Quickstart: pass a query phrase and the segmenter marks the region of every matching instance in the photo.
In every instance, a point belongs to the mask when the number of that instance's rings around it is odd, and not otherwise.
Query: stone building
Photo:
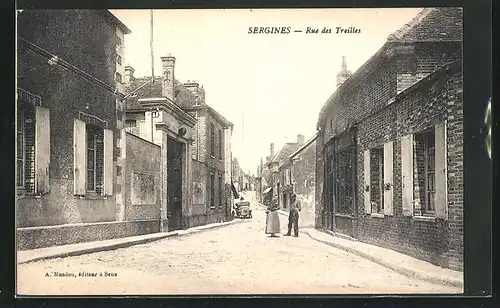
[[[299,134],[296,142],[288,142],[272,157],[270,159],[267,165],[272,175],[273,198],[277,201],[281,209],[288,210],[290,203],[290,195],[293,191],[293,185],[291,173],[292,168],[292,164],[288,157],[304,144],[304,136]]]
[[[316,168],[316,226],[352,236],[362,241],[390,248],[439,265],[456,269],[463,269],[463,128],[461,55],[462,51],[462,10],[458,8],[435,8],[422,10],[413,20],[390,36],[384,46],[340,86],[326,102],[320,113],[317,127],[319,132],[316,144],[317,161]]]
[[[24,10],[17,15],[18,27],[18,51],[17,125],[16,175],[18,243],[19,249],[34,248],[121,236],[128,227],[126,223],[115,223],[108,234],[95,232],[109,227],[105,222],[116,222],[116,189],[115,170],[119,153],[120,130],[117,124],[117,109],[123,93],[116,78],[123,56],[122,49],[124,35],[131,31],[108,10]]]
[[[304,227],[307,226],[314,226],[315,205],[316,155],[316,149],[315,142],[318,134],[315,134],[294,152],[288,157],[290,169],[290,176],[292,180],[293,190],[301,201],[302,210],[300,216],[299,224]]]
[[[127,66],[125,78],[128,82],[127,86],[128,92],[136,92],[127,100],[126,113],[126,129],[129,133],[163,146],[159,131],[166,130],[168,136],[166,146],[167,157],[162,169],[167,179],[166,195],[165,210],[170,230],[190,227],[229,219],[231,202],[230,193],[230,167],[227,162],[231,160],[231,144],[232,124],[205,102],[205,91],[198,83],[190,82],[183,84],[175,79],[175,57],[162,57],[163,77],[147,78],[135,78],[133,68]]]

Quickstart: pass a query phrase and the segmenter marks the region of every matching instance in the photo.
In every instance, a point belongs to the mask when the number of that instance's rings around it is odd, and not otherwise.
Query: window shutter
[[[35,188],[35,192],[41,194],[48,194],[50,189],[49,176],[50,152],[50,113],[48,108],[36,106],[35,113]]]
[[[393,178],[393,142],[391,141],[384,144],[384,199],[384,215],[393,215],[393,191],[394,191],[393,187],[394,183]],[[385,187],[388,183],[390,186],[388,190]]]
[[[401,138],[401,161],[402,183],[402,198],[403,216],[413,216],[413,189],[414,191],[413,182],[413,134],[409,134]]]
[[[365,150],[364,153],[364,184],[363,188],[364,192],[364,198],[365,212],[367,213],[371,213],[371,198],[370,191],[371,187],[370,182],[370,150]],[[367,187],[368,185],[368,190],[366,189]]]
[[[446,130],[446,122],[435,125],[435,180],[436,190],[434,196],[435,200],[436,216],[438,218],[444,219],[448,219],[447,189],[447,153]]]
[[[86,156],[87,152],[86,147],[86,123],[78,119],[75,119],[74,122],[74,183],[74,195],[85,195],[86,189]]]
[[[113,130],[104,129],[104,159],[103,178],[104,184],[103,195],[108,196],[113,195],[113,178],[114,180],[113,172],[114,168],[113,167]]]

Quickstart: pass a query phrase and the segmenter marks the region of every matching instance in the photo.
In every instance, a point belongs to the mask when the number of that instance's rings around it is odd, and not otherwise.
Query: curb
[[[334,243],[318,239],[314,237],[306,230],[300,232],[306,233],[310,238],[314,240],[333,247],[356,255],[362,257],[371,261],[394,271],[410,278],[414,278],[435,284],[444,285],[463,288],[463,282],[458,280],[444,278],[442,277],[440,278],[431,276],[409,269],[397,266],[391,263],[379,258],[374,257],[371,255],[358,250]]]
[[[219,228],[238,223],[248,222],[244,220],[233,220],[221,225],[209,225],[199,226],[191,229],[175,231],[161,234],[152,233],[150,237],[138,239],[126,240],[117,243],[105,244],[101,246],[85,248],[79,248],[69,251],[57,253],[48,253],[45,255],[35,257],[27,258],[21,262],[17,262],[17,264],[22,264],[50,259],[62,258],[104,251],[113,250],[121,248],[126,248],[131,246],[143,244],[161,240],[166,238],[189,235],[202,232],[203,231]],[[113,240],[119,240],[118,238]]]

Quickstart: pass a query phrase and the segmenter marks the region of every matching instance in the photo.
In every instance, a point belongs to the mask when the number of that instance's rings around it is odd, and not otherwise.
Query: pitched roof
[[[142,106],[138,103],[138,99],[143,98],[158,98],[162,97],[162,90],[161,77],[155,77],[153,81],[142,87],[145,83],[150,80],[150,77],[142,77],[140,78],[135,78],[126,88],[128,93],[135,90],[140,87],[140,89],[136,91],[137,93],[136,97],[128,97],[126,101],[126,106],[127,110],[136,109],[142,109]],[[196,103],[197,99],[193,93],[177,80],[174,80],[174,84],[175,104],[182,108],[186,108],[194,106]],[[205,104],[200,101],[201,106]]]
[[[335,108],[334,103],[340,96],[343,91],[350,88],[367,75],[385,56],[390,47],[395,44],[417,42],[461,41],[463,32],[462,12],[462,8],[444,7],[437,8],[426,8],[421,11],[409,22],[389,36],[385,44],[357,70],[335,91],[329,97],[321,109],[316,127],[320,127],[324,119],[325,115],[330,109]]]
[[[296,143],[286,143],[270,160],[267,164],[268,165],[273,163],[277,163],[280,165],[288,161],[288,157],[302,146],[302,144]]]
[[[418,13],[413,19],[388,37],[388,41],[402,41],[406,42],[411,41],[462,41],[463,23],[462,9],[455,7],[442,7],[440,8],[427,8]]]
[[[104,12],[106,17],[108,18],[121,29],[124,33],[125,34],[129,34],[133,32],[118,18],[110,11],[109,10],[105,10]]]

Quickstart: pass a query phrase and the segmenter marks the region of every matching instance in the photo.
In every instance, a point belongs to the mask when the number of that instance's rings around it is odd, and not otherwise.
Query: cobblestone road
[[[297,238],[291,237],[268,238],[264,233],[265,212],[254,208],[254,219],[245,222],[199,233],[111,251],[107,251],[72,257],[48,260],[18,265],[19,294],[112,294],[116,295],[175,294],[288,294],[292,293],[311,294],[378,293],[448,293],[461,292],[458,288],[436,285],[406,277],[365,259],[314,241],[304,234]],[[281,227],[286,228],[286,217],[281,216]],[[56,277],[53,272],[65,273],[71,276]]]

